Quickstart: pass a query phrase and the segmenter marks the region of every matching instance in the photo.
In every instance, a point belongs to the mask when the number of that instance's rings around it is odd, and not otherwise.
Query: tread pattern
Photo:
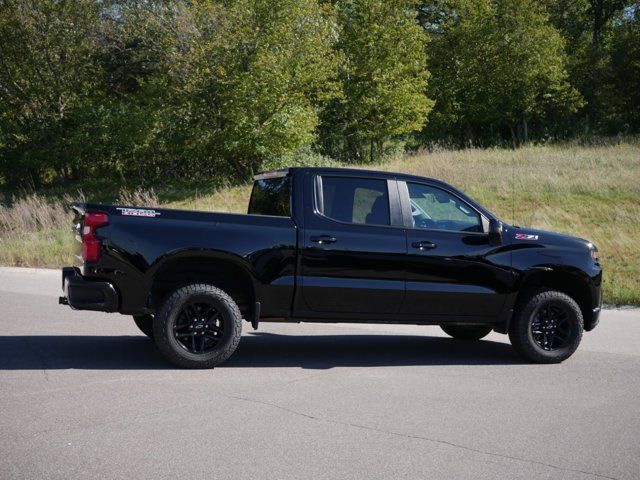
[[[559,291],[542,288],[524,292],[518,300],[515,307],[514,314],[509,331],[509,337],[513,347],[523,358],[536,363],[559,363],[571,356],[579,346],[583,331],[583,319],[581,310],[575,301],[568,295]],[[575,319],[577,332],[571,344],[561,349],[552,351],[544,351],[535,344],[529,332],[531,316],[537,307],[541,304],[552,300],[564,303],[573,311]]]
[[[212,285],[199,283],[185,286],[174,291],[165,299],[155,316],[153,324],[154,338],[160,351],[169,361],[183,368],[200,369],[213,368],[228,359],[235,351],[240,341],[242,330],[242,315],[236,303],[226,292]],[[198,355],[192,354],[175,344],[175,340],[167,335],[168,324],[178,312],[181,305],[190,297],[197,295],[205,295],[215,298],[224,311],[223,315],[226,323],[224,329],[230,329],[230,336],[221,342],[220,348],[216,348],[209,353]]]

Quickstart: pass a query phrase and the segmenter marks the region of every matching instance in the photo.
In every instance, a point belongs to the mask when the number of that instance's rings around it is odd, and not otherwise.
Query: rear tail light
[[[108,224],[109,219],[107,214],[99,212],[87,212],[84,217],[83,221],[82,238],[82,256],[84,261],[94,262],[98,260],[100,255],[100,240],[95,235],[96,229]]]

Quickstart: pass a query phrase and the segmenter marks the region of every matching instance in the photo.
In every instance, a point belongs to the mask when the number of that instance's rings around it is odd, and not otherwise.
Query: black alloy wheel
[[[531,334],[536,344],[545,351],[551,351],[561,349],[566,345],[571,333],[571,326],[569,320],[570,313],[562,304],[543,304],[534,315],[531,324]]]
[[[212,301],[206,297],[196,298],[185,303],[180,310],[173,326],[173,331],[174,337],[180,346],[192,354],[204,354],[214,349],[224,336],[225,320]]]

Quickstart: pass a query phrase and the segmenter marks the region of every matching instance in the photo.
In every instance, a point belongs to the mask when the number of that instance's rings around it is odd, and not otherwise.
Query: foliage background
[[[0,264],[56,267],[74,263],[77,245],[69,231],[68,194],[97,201],[223,211],[246,211],[250,176],[260,170],[299,165],[371,166],[441,178],[460,187],[509,222],[554,230],[588,238],[598,244],[605,269],[605,302],[640,305],[640,251],[637,247],[640,219],[640,3],[626,0],[143,0],[0,0]]]
[[[405,151],[433,145],[486,147],[500,145],[509,147],[572,138],[637,133],[640,127],[640,4],[622,0],[441,0],[418,2],[406,0],[210,0],[150,2],[146,0],[0,0],[0,188],[11,191],[83,183],[106,176],[116,182],[151,183],[200,178],[223,182],[243,182],[258,170],[280,166],[296,158],[301,162],[335,159],[348,163],[377,162]]]

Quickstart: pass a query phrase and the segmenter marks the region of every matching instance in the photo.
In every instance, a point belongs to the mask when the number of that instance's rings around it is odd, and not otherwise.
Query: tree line
[[[198,0],[187,1],[109,0],[0,0],[0,184],[38,187],[102,176],[145,179],[204,178],[246,179],[259,170],[294,163],[319,161],[326,157],[348,162],[375,162],[395,152],[427,145],[468,146],[510,145],[582,136],[633,133],[640,131],[640,4],[622,0],[436,0],[420,2],[404,0]]]

